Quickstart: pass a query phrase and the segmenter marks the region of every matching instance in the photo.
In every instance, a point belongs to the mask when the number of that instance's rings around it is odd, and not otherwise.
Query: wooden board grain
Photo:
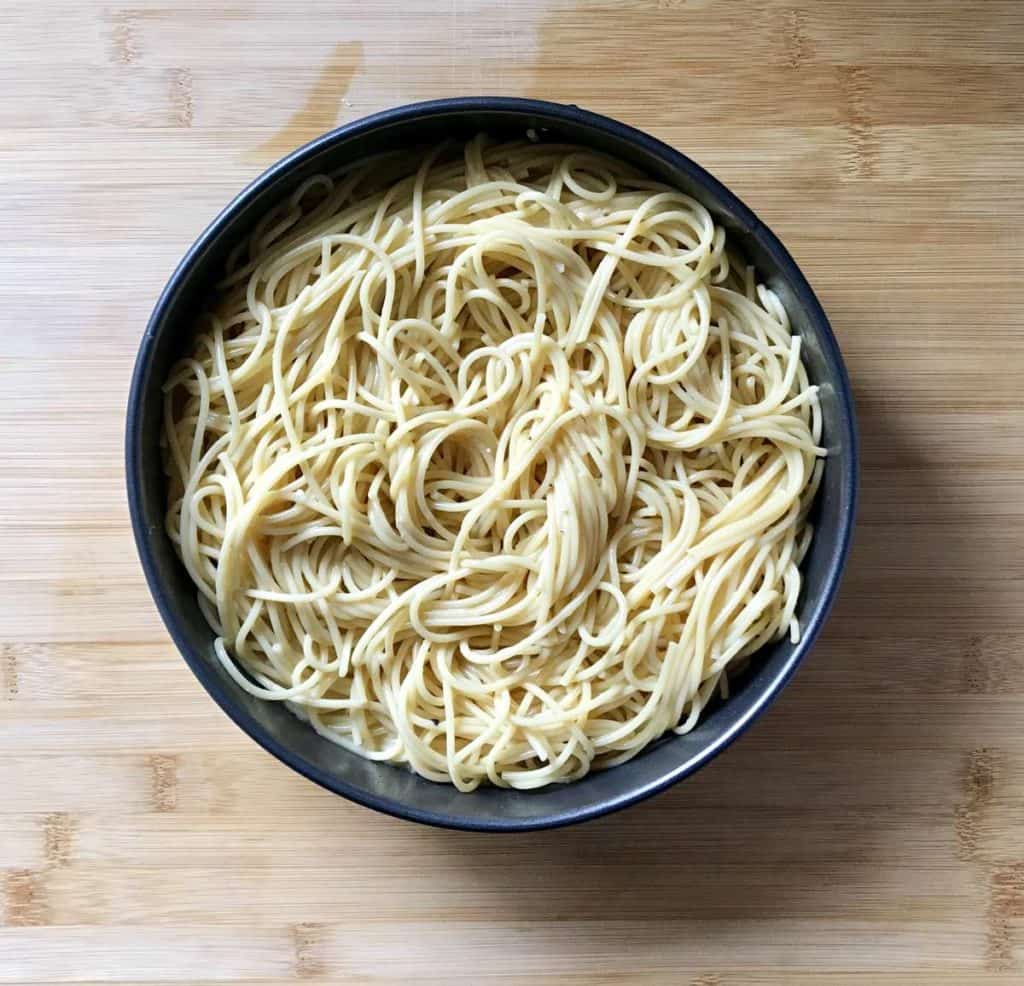
[[[247,4],[78,2],[0,5],[0,340],[0,983],[572,983],[950,986],[1019,983],[1024,975],[1024,359],[1020,273],[1024,265],[1024,6],[1014,2],[564,2],[560,0]],[[144,587],[129,533],[121,464],[123,411],[131,365],[147,313],[179,255],[229,197],[275,158],[333,125],[403,101],[476,92],[529,95],[576,103],[626,119],[683,149],[730,185],[782,236],[818,291],[839,335],[855,384],[864,449],[862,508],[851,568],[823,640],[775,708],[713,767],[651,802],[583,828],[525,836],[486,836],[428,830],[372,814],[315,788],[262,753],[211,704],[173,649]]]

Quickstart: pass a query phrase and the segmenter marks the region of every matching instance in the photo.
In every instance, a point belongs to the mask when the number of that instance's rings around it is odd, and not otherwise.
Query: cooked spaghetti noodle
[[[166,525],[217,636],[216,655],[240,687],[263,699],[286,702],[320,734],[370,759],[406,764],[424,777],[470,790],[482,783],[532,789],[627,760],[668,730],[689,731],[729,670],[771,640],[797,633],[798,567],[812,535],[806,517],[820,471],[821,414],[780,300],[727,251],[725,234],[699,202],[588,149],[523,142],[495,145],[482,138],[426,154],[408,168],[396,154],[309,179],[240,245],[188,358],[178,362],[165,386],[165,460],[171,487]]]

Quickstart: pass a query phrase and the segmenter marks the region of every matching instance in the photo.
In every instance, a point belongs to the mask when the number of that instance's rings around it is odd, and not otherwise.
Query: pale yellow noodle
[[[531,789],[629,759],[668,730],[690,730],[729,670],[766,643],[800,631],[794,615],[810,532],[805,519],[821,471],[821,416],[783,306],[726,248],[726,235],[700,203],[587,149],[522,142],[495,145],[480,137],[463,147],[441,147],[409,164],[394,154],[307,181],[240,246],[189,356],[174,368],[165,386],[165,460],[171,490],[166,525],[218,636],[215,653],[239,686],[266,700],[284,701],[322,735],[369,758],[406,764],[423,776],[469,790],[483,783]]]

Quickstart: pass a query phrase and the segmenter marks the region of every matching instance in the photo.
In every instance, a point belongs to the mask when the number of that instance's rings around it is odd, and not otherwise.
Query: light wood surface
[[[1024,4],[952,2],[520,2],[197,3],[4,3],[0,11],[0,983],[289,983],[850,984],[1011,984],[1024,978],[1024,306]],[[330,126],[403,101],[480,92],[539,96],[583,105],[641,126],[690,154],[736,190],[788,244],[830,312],[856,386],[863,441],[862,508],[851,566],[826,634],[775,708],[709,769],[655,800],[606,820],[554,833],[503,837],[435,831],[376,815],[317,789],[264,754],[214,707],[172,647],[146,591],[130,536],[122,474],[123,409],[133,357],[150,308],[180,254],[230,196],[275,158]]]

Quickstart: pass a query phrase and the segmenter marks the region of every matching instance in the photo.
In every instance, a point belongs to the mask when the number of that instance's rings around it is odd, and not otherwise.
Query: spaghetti
[[[725,233],[698,202],[589,149],[524,142],[493,144],[482,138],[426,153],[411,169],[394,154],[309,179],[240,245],[190,354],[174,367],[165,387],[165,459],[170,488],[167,528],[216,633],[216,655],[240,687],[263,699],[285,702],[323,736],[374,760],[405,764],[427,778],[470,790],[482,783],[532,789],[627,760],[668,730],[689,731],[728,672],[767,642],[798,632],[799,565],[812,535],[806,517],[821,471],[820,412],[784,307],[726,248]]]

